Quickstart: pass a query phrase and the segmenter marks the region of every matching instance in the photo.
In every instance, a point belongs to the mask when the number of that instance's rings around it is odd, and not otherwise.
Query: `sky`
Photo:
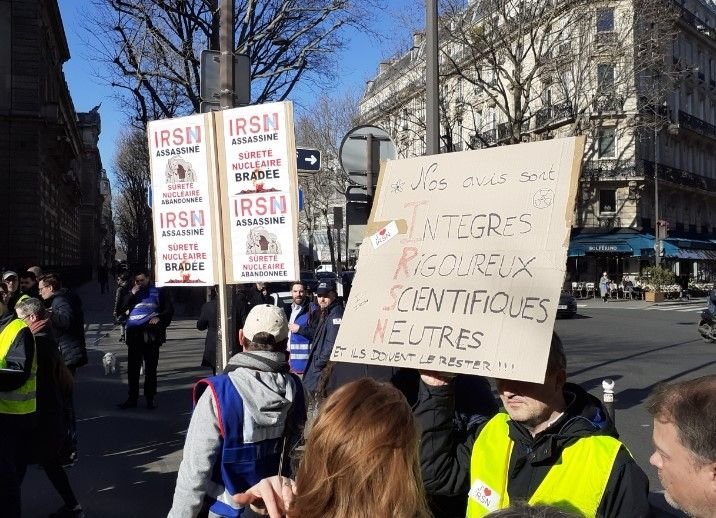
[[[117,92],[96,77],[103,73],[102,65],[92,60],[91,53],[85,48],[83,40],[87,38],[81,23],[91,16],[92,4],[84,0],[58,0],[70,51],[71,59],[64,64],[64,71],[76,111],[86,112],[101,103],[102,131],[98,142],[103,165],[112,180],[113,160],[116,142],[126,122],[126,117],[120,110],[115,96]],[[376,75],[380,61],[394,54],[397,48],[406,46],[410,40],[410,31],[398,15],[409,5],[415,4],[415,0],[382,0],[386,8],[376,15],[374,30],[385,37],[382,41],[352,29],[346,36],[347,44],[339,56],[340,69],[337,79],[327,91],[338,94],[344,91],[362,93],[366,81]],[[289,99],[296,101],[298,115],[317,94],[315,87],[299,84]]]

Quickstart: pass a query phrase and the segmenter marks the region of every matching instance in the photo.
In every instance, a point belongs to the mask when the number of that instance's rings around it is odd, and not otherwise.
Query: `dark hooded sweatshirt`
[[[564,390],[567,407],[562,416],[547,429],[533,437],[525,427],[509,420],[509,436],[514,442],[508,473],[508,494],[511,501],[528,500],[543,481],[551,467],[559,460],[562,450],[582,437],[597,435],[619,436],[599,401],[576,385],[567,383]],[[441,387],[430,387],[421,382],[418,400],[414,408],[415,417],[422,430],[421,453],[421,464],[426,491],[431,494],[442,495],[466,494],[469,489],[472,446],[483,427],[479,427],[463,441],[457,440],[452,432],[454,409],[454,393],[452,384]],[[597,516],[607,518],[636,518],[649,516],[648,491],[648,478],[623,446],[615,460]]]

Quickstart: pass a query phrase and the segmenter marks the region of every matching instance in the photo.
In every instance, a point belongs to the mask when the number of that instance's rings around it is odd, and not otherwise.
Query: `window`
[[[598,150],[597,148],[598,158],[615,158],[616,154],[616,133],[615,128],[601,128],[598,132]]]
[[[614,87],[614,65],[609,63],[605,64],[597,64],[597,87],[600,92],[613,91]]]
[[[598,33],[605,32],[614,32],[614,8],[608,8],[606,9],[598,9],[597,11],[596,28]]]
[[[599,205],[600,213],[612,213],[616,211],[616,189],[600,189],[599,193]]]

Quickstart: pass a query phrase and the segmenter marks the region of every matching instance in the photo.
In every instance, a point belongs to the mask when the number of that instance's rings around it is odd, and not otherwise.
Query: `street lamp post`
[[[426,0],[426,155],[438,154],[440,152],[439,141],[439,118],[438,95],[438,71],[439,67],[438,54],[438,13],[437,0]]]
[[[659,153],[659,145],[658,138],[659,128],[657,124],[654,127],[654,200],[655,222],[655,242],[654,246],[655,254],[655,266],[659,267],[661,259],[660,253],[661,251],[660,232],[659,227],[659,194],[658,183]]]

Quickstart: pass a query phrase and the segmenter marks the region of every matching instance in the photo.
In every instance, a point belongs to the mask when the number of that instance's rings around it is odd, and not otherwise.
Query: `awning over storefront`
[[[716,242],[712,241],[688,239],[671,238],[664,240],[665,244],[673,246],[676,250],[674,255],[668,257],[675,257],[679,259],[704,260],[716,260]]]
[[[573,231],[568,252],[568,257],[580,257],[590,255],[608,254],[641,257],[654,256],[654,235],[622,229],[608,232]],[[716,260],[716,241],[672,238],[662,241],[663,256],[668,258],[702,260]]]

